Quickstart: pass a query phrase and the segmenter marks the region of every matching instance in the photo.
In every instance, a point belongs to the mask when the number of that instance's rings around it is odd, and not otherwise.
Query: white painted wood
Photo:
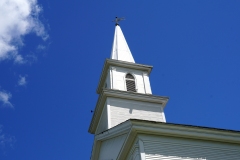
[[[130,153],[127,159],[128,160],[141,160],[140,157],[139,152],[139,148],[137,147],[133,147],[133,152],[132,150],[131,155]]]
[[[105,83],[104,88],[106,88],[110,89],[111,87],[111,79],[110,74],[111,76],[111,71],[109,70],[107,75]]]
[[[137,102],[140,104],[137,106],[145,105],[150,107],[145,107],[144,111],[145,110],[148,111],[152,107],[155,106],[160,109],[154,110],[150,110],[150,112],[145,112],[146,114],[144,115],[154,116],[152,115],[159,114],[159,113],[151,113],[154,112],[159,112],[163,111],[158,107],[160,107],[164,108],[169,98],[167,97],[156,96],[147,94],[145,94],[130,92],[123,91],[110,89],[104,89],[99,97],[96,105],[94,114],[89,128],[89,132],[93,134],[96,134],[96,130],[101,117],[104,106],[107,100],[113,98],[122,101],[126,100],[126,103],[128,100],[132,102]],[[158,121],[158,118],[154,118],[151,120],[155,121]],[[119,106],[127,107],[124,105],[125,104]],[[165,121],[159,120],[160,122],[164,122]],[[137,119],[141,119],[141,116],[140,118],[136,117]],[[129,119],[124,119],[124,121],[127,120]],[[111,106],[110,109],[111,111]],[[161,116],[162,114],[160,114],[160,115]],[[162,119],[161,117],[159,118]]]
[[[107,127],[108,129],[111,128],[111,113],[110,109],[109,100],[107,100],[107,118],[108,122],[107,123]]]
[[[138,140],[135,140],[134,145],[133,144],[128,155],[126,159],[129,160],[141,160],[140,157],[139,151],[139,147]]]
[[[146,160],[157,160],[161,159],[166,160],[239,160],[240,158],[240,145],[210,141],[198,140],[182,138],[177,138],[161,136],[143,135],[139,137],[142,139],[144,145],[144,149],[146,156]]]
[[[143,77],[145,86],[146,94],[152,94],[150,83],[148,75],[145,73],[143,73]]]
[[[143,82],[144,89],[144,93],[146,93],[146,86],[144,78],[144,75],[147,73],[143,72],[142,74]]]
[[[99,156],[99,160],[115,160],[117,157],[123,144],[126,137],[126,134],[106,140],[101,143],[101,146]]]
[[[133,160],[140,160],[140,156],[137,151],[135,153],[134,151]]]
[[[161,108],[162,115],[163,121],[164,122],[166,122],[166,119],[165,114],[162,107]]]
[[[148,77],[153,67],[152,66],[139,64],[126,62],[124,61],[120,61],[112,59],[106,59],[102,72],[98,86],[97,91],[97,92],[99,95],[104,87],[106,80],[107,74],[112,71],[108,71],[110,70],[109,69],[111,70],[111,67],[117,67],[115,66],[123,68],[131,69],[139,71],[141,71],[147,74]],[[111,78],[111,75],[110,76]]]
[[[115,67],[111,67],[112,79],[112,88],[110,89],[117,89],[116,86],[117,88],[116,83],[116,68]]]
[[[109,98],[110,109],[111,119],[111,127],[113,127],[129,119],[135,119],[148,120],[152,121],[165,122],[163,116],[162,107],[160,104],[156,104],[144,102],[140,102],[132,100],[128,100],[113,98]]]
[[[145,160],[145,156],[144,145],[142,141],[142,140],[139,139],[138,144],[139,142],[139,148],[140,156],[141,160]]]
[[[111,57],[111,59],[114,59],[124,61],[135,63],[134,59],[129,48],[125,38],[119,25],[116,25],[115,30],[114,38],[113,43]]]
[[[110,89],[114,88],[113,87],[113,78],[112,67],[109,67],[111,68],[107,71],[110,71],[110,84],[111,82]]]
[[[113,89],[126,91],[126,86],[125,77],[127,73],[128,73],[132,74],[135,78],[136,89],[138,93],[144,93],[142,94],[148,93],[146,94],[151,94],[151,89],[148,75],[144,73],[142,71],[131,69],[119,67],[111,67],[111,70],[108,71],[111,72],[107,74],[110,75],[106,78],[105,82],[110,89]],[[111,84],[108,83],[112,82],[111,83]],[[111,82],[110,80],[111,78]]]
[[[108,118],[107,107],[107,103],[105,103],[102,113],[101,117],[96,130],[96,134],[100,133],[108,129],[108,122],[109,122]]]

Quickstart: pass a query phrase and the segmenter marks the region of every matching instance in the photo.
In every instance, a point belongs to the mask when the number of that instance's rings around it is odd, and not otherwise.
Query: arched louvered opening
[[[135,78],[132,76],[134,75],[132,75],[129,73],[128,73],[125,78],[126,80],[126,85],[127,91],[136,92]]]

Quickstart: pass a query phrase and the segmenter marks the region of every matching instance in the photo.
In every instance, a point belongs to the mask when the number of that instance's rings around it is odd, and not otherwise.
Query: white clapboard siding
[[[161,106],[159,105],[143,102],[139,102],[128,100],[112,100],[110,101],[111,123],[111,127],[113,127],[129,119],[135,119],[148,120],[152,121],[165,122]]]
[[[108,121],[107,112],[107,108],[106,103],[102,112],[102,114],[100,120],[98,124],[98,126],[96,130],[96,134],[100,133],[108,129]]]
[[[127,157],[127,160],[140,160],[139,147],[137,142],[135,145],[133,145]]]
[[[99,160],[115,160],[117,157],[123,144],[126,137],[126,134],[106,140],[101,143],[100,153],[99,156]]]
[[[234,145],[230,147],[225,143],[219,143],[208,141],[193,140],[183,139],[178,140],[176,139],[166,138],[162,138],[165,140],[160,140],[156,138],[156,141],[150,140],[143,140],[144,145],[144,149],[146,157],[146,160],[240,160],[240,146]]]

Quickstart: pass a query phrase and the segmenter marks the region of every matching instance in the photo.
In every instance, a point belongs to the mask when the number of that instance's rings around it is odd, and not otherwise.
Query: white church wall
[[[127,135],[125,134],[118,136],[111,139],[106,140],[102,142],[101,141],[101,146],[99,156],[99,160],[115,160],[117,157],[124,142]]]
[[[160,159],[175,160],[239,160],[240,158],[240,145],[230,144],[211,141],[198,140],[182,138],[177,138],[161,136],[152,136],[142,135],[138,137],[143,141],[144,147],[144,151],[146,156],[146,160]]]
[[[122,73],[118,71],[120,70],[119,69],[115,67],[111,67],[112,69],[112,80],[113,86],[112,84],[113,89],[120,90],[125,90],[124,83],[124,78]]]
[[[141,160],[139,154],[135,154],[135,156],[134,154],[131,160]]]
[[[108,129],[108,121],[107,108],[107,104],[105,103],[102,113],[102,114],[99,121],[96,131],[96,134],[98,134]]]
[[[146,73],[143,73],[142,77],[143,75],[143,79],[145,84],[145,90],[146,94],[152,94],[151,88],[150,84],[149,77]]]
[[[132,160],[141,160],[140,157],[139,153],[139,149],[137,149],[139,148],[135,149],[132,156]]]
[[[135,74],[136,80],[137,91],[138,93],[142,93],[146,94],[147,92],[146,93],[146,88],[150,88],[150,84],[145,83],[144,80],[143,74],[144,73],[140,72]]]
[[[144,93],[151,94],[151,89],[149,81],[149,76],[141,71],[130,69],[128,69],[120,67],[111,67],[112,76],[111,77],[113,85],[112,83],[113,90],[114,89],[126,91],[125,77],[127,73],[128,73],[132,74],[135,78],[136,88],[138,93]],[[106,80],[107,82],[107,79]]]
[[[142,102],[131,100],[126,100],[115,98],[108,98],[108,103],[110,106],[110,110],[111,124],[110,128],[115,126],[129,119],[138,119],[154,121],[162,122],[166,122],[165,119],[164,113],[161,105],[159,104],[155,104],[146,102]]]
[[[104,88],[106,88],[110,89],[111,87],[111,83],[110,79],[111,81],[110,74],[110,70],[107,75],[105,84],[103,85],[105,85]]]
[[[133,147],[131,148],[129,153],[126,159],[127,160],[142,160],[140,158],[139,151],[139,147],[137,143],[135,141],[135,145],[131,146]]]

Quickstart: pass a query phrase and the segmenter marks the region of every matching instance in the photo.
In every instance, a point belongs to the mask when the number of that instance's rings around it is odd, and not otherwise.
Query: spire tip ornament
[[[125,20],[125,18],[123,17],[120,18],[116,17],[115,20],[112,21],[115,22],[115,25],[119,25],[119,21]]]

